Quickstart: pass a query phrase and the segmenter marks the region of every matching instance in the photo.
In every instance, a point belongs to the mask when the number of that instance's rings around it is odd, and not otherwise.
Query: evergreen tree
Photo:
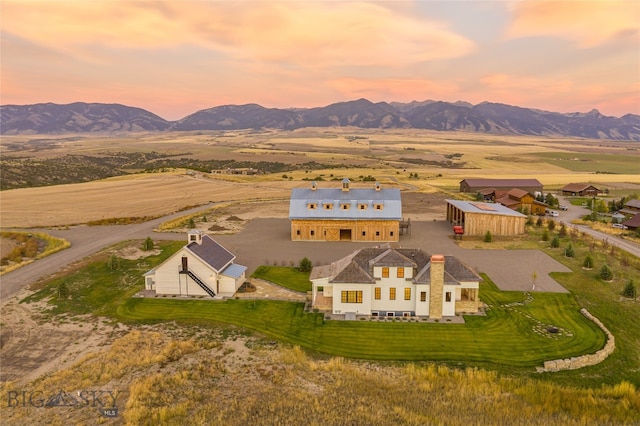
[[[623,296],[629,298],[635,299],[637,296],[637,291],[635,285],[631,279],[627,284],[623,290]]]
[[[298,269],[302,272],[310,272],[312,268],[312,262],[306,257],[304,257],[304,258],[300,260]]]
[[[606,264],[600,269],[599,274],[600,278],[605,281],[611,281],[613,278],[613,274],[610,268]]]
[[[492,235],[490,231],[487,231],[484,237],[484,242],[488,243],[492,242]]]
[[[148,251],[148,250],[152,250],[154,248],[154,244],[153,240],[149,237],[147,237],[143,243],[143,250]]]
[[[588,253],[584,260],[583,265],[584,268],[589,269],[593,268],[593,260],[592,258]]]
[[[566,248],[564,253],[566,257],[574,257],[575,253],[574,249],[571,243],[569,243],[569,244]]]
[[[551,247],[555,248],[559,247],[560,243],[560,240],[558,236],[556,235],[551,241]]]

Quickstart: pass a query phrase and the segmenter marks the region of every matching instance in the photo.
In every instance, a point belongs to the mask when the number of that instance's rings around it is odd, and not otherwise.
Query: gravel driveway
[[[536,273],[535,291],[556,292],[567,292],[567,290],[549,276],[549,272],[571,272],[571,270],[539,250],[487,250],[465,249],[457,246],[451,238],[451,225],[445,221],[418,222],[412,221],[411,235],[401,236],[400,245],[407,248],[420,248],[432,254],[454,255],[479,272],[484,272],[503,290],[533,291],[533,273]],[[311,259],[314,265],[328,264],[362,247],[372,247],[380,244],[374,243],[334,242],[290,242],[290,223],[288,219],[253,219],[239,234],[213,236],[218,242],[237,255],[237,263],[247,266],[249,274],[260,264],[297,265],[300,259],[306,256]]]

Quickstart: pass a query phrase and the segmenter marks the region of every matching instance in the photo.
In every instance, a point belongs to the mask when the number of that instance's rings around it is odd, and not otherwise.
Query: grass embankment
[[[274,283],[278,285],[295,291],[302,292],[311,291],[312,287],[309,278],[309,273],[301,272],[297,268],[289,267],[267,266],[263,265],[258,267],[252,275],[252,277],[266,280]]]
[[[82,390],[99,388],[117,392],[116,405],[125,424],[146,425],[171,424],[194,424],[261,425],[302,423],[329,425],[360,424],[375,426],[394,424],[410,425],[453,424],[591,425],[631,425],[640,422],[640,396],[634,386],[626,382],[596,389],[565,386],[529,379],[507,377],[492,371],[473,369],[453,369],[431,363],[425,364],[376,365],[337,357],[322,359],[310,355],[298,347],[271,345],[263,338],[233,334],[226,339],[215,329],[201,329],[196,337],[171,337],[157,332],[133,331],[116,340],[110,348],[90,355],[71,367],[40,378],[26,388],[38,395],[48,396],[64,390],[71,396]],[[8,424],[96,424],[96,407],[54,407],[50,409],[32,409],[2,404],[0,414]],[[0,390],[4,395],[16,389],[15,384],[1,383]],[[113,404],[113,398],[102,398],[107,407]],[[242,347],[243,351],[235,352],[234,348]]]
[[[43,233],[33,232],[14,232],[4,231],[0,233],[0,238],[5,238],[9,240],[15,241],[16,245],[9,253],[2,253],[2,258],[0,262],[0,275],[12,271],[28,264],[37,259],[40,259],[70,247],[69,241]]]

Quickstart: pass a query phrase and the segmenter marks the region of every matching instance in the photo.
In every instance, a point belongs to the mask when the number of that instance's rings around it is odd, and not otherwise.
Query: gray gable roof
[[[186,247],[187,249],[206,263],[213,268],[216,272],[220,272],[221,270],[235,259],[235,255],[234,255],[206,234],[203,238],[200,244],[196,242],[189,243]]]
[[[480,281],[480,277],[467,265],[454,256],[445,256],[445,275],[444,280],[445,284],[457,284],[462,281]],[[414,280],[415,283],[422,284],[430,284],[431,280],[431,262],[429,262],[417,275]]]
[[[310,279],[316,279],[328,276],[330,283],[354,283],[369,284],[375,282],[373,271],[374,266],[381,267],[408,267],[415,268],[417,273],[412,281],[417,284],[430,284],[430,255],[420,249],[363,248],[327,266],[314,267]],[[456,284],[462,281],[480,281],[480,277],[468,266],[454,256],[445,256],[445,284]]]
[[[347,191],[337,188],[312,189],[308,188],[294,188],[291,193],[289,219],[375,219],[402,220],[402,211],[400,190],[395,188],[379,189],[351,189]],[[332,209],[324,209],[323,204],[332,204]],[[316,204],[316,209],[310,209],[308,204]],[[382,205],[383,209],[375,209],[376,204]],[[359,205],[365,205],[366,209],[360,209]],[[346,210],[343,206],[347,206]]]

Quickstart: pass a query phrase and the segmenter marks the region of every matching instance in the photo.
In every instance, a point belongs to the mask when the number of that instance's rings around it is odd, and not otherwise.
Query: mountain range
[[[474,105],[462,101],[453,103],[438,101],[429,101],[405,103],[370,102],[366,98],[314,108],[266,108],[256,104],[218,106],[201,110],[176,121],[168,121],[144,109],[117,104],[89,103],[80,102],[63,105],[48,103],[28,105],[0,105],[0,135],[36,134],[101,133],[266,129],[291,130],[306,127],[340,127],[349,126],[373,129],[415,128],[442,131],[460,131],[507,135],[531,135],[640,141],[640,115],[628,114],[619,118],[603,115],[595,109],[587,113],[560,113],[487,102]]]

